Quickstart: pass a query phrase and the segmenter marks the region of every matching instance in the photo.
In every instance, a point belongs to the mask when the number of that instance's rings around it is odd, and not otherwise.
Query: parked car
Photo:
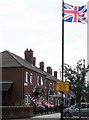
[[[76,104],[72,106],[63,110],[63,113],[65,117],[79,116],[79,110],[77,104]],[[81,104],[81,111],[80,109],[81,113],[81,116],[89,116],[89,103],[85,102],[84,102],[82,103]]]
[[[54,106],[53,111],[60,112],[61,110],[61,105],[56,105],[58,106]],[[70,107],[71,106],[65,105],[63,105],[63,109]]]

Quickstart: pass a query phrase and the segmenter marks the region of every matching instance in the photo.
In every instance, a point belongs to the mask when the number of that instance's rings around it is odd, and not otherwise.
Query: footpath
[[[31,118],[30,120],[38,120],[36,119],[43,120],[58,120],[56,119],[61,120],[59,119],[60,117],[60,113],[57,113],[53,114],[49,114],[37,116]]]
[[[26,118],[14,119],[5,119],[8,120],[60,120],[60,113],[54,113],[52,114],[40,115],[35,116],[31,118]]]
[[[53,113],[44,115],[38,115],[30,118],[26,118],[12,119],[2,119],[5,120],[60,120],[60,118],[61,114],[59,113]],[[76,117],[68,118],[64,118],[64,120],[85,120],[89,120],[89,117],[83,117],[80,119],[77,117],[79,116],[74,116]]]

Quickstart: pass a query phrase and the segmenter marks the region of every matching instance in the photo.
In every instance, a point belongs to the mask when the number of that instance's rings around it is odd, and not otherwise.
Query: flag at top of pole
[[[76,22],[83,23],[87,23],[87,19],[86,19],[85,15],[87,11],[86,5],[80,6],[73,6],[69,4],[65,3],[64,4],[63,8],[64,6],[63,10],[64,8],[64,14],[63,12],[64,16],[64,21],[69,22]]]
[[[81,6],[73,6],[63,2],[65,1],[63,0],[62,1],[62,82],[64,82],[63,78],[64,64],[64,21],[69,22],[73,22],[77,23],[75,22],[82,23],[87,23],[86,16],[85,18],[85,14],[87,11],[86,6],[84,5],[80,7]],[[63,120],[63,103],[64,105],[63,101],[64,103],[63,98],[63,92],[62,90],[61,104],[61,112],[60,110],[61,114],[61,119],[59,120]]]

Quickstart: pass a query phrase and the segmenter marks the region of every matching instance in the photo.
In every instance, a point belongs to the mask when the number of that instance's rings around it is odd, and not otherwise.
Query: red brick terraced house
[[[47,72],[45,71],[44,70],[44,63],[43,61],[39,63],[39,67],[36,67],[36,59],[37,58],[33,57],[33,52],[30,48],[30,50],[26,49],[25,53],[24,51],[25,57],[25,59],[22,58],[7,50],[0,53],[0,59],[2,59],[2,62],[0,64],[0,71],[2,71],[2,79],[0,80],[0,84],[2,84],[2,104],[5,105],[14,105],[18,102],[25,100],[26,103],[29,103],[30,99],[30,97],[33,93],[33,88],[38,87],[36,88],[41,88],[43,91],[45,98],[49,99],[48,96],[48,94],[56,94],[56,81],[58,80],[57,77],[57,71],[54,71],[54,75],[52,75],[52,69],[49,65],[47,68]]]

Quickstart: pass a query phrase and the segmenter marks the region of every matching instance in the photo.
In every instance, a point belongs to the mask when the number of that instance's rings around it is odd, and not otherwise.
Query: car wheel
[[[65,115],[65,117],[71,117],[71,114],[68,112],[66,112]]]

